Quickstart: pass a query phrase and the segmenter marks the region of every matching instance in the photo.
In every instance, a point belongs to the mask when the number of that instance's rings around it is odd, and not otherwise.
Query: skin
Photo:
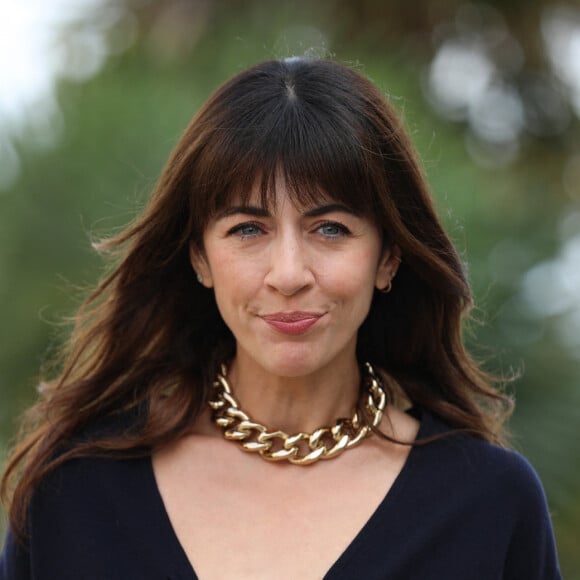
[[[211,222],[205,232],[203,252],[191,247],[191,263],[207,288],[213,288],[222,317],[236,338],[237,350],[227,377],[243,410],[268,427],[294,433],[333,424],[337,417],[351,416],[358,396],[360,377],[355,354],[357,330],[368,313],[374,288],[384,288],[397,272],[399,251],[396,247],[384,249],[378,230],[370,222],[324,200],[317,207],[297,208],[290,203],[283,185],[279,185],[275,207],[266,212],[250,199],[251,210],[232,208]],[[224,440],[207,410],[197,420],[190,435],[153,453],[153,466],[157,485],[176,536],[200,579],[320,579],[347,548],[390,489],[408,458],[409,448],[374,437],[334,459],[300,467],[284,463],[268,463]],[[380,428],[387,434],[403,440],[413,441],[419,424],[404,412],[388,406]],[[281,312],[316,313],[317,322],[297,334],[282,332],[263,318]]]
[[[358,394],[360,378],[355,354],[357,331],[368,313],[374,289],[386,287],[397,271],[399,251],[397,247],[384,249],[378,229],[369,221],[328,200],[322,200],[317,207],[295,208],[289,200],[284,187],[279,186],[274,210],[263,210],[256,201],[246,208],[234,206],[212,221],[204,234],[204,251],[191,249],[191,264],[202,277],[205,287],[213,288],[221,315],[236,338],[237,351],[228,373],[238,399],[254,418],[290,432],[309,430],[331,423],[339,416],[351,416]],[[306,332],[297,336],[289,335],[274,328],[264,318],[296,312],[312,313],[321,317]]]

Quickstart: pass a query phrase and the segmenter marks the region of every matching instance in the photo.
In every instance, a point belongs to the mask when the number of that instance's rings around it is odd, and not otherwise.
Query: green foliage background
[[[387,92],[403,116],[421,154],[438,206],[448,229],[468,264],[477,304],[475,319],[466,333],[472,349],[492,371],[507,374],[516,369],[523,375],[513,386],[518,406],[511,424],[516,448],[531,460],[543,480],[551,506],[564,575],[568,579],[580,578],[580,453],[580,374],[577,357],[558,344],[553,328],[557,321],[529,316],[518,293],[524,273],[535,264],[556,254],[560,243],[558,225],[565,214],[579,209],[580,202],[563,194],[561,174],[567,153],[578,144],[577,126],[571,128],[567,144],[529,140],[518,160],[504,168],[486,169],[476,164],[466,151],[463,126],[438,119],[426,103],[420,84],[433,49],[427,36],[437,18],[451,17],[461,2],[441,2],[437,11],[420,17],[402,2],[392,2],[388,8],[378,2],[269,3],[257,0],[249,2],[188,3],[187,19],[170,17],[178,2],[141,2],[132,7],[139,29],[137,41],[126,53],[111,57],[99,75],[82,84],[64,84],[59,88],[65,131],[55,149],[38,152],[23,138],[18,147],[24,165],[18,182],[0,196],[0,444],[5,451],[16,430],[16,417],[33,401],[38,371],[49,350],[67,334],[62,319],[72,314],[83,294],[79,287],[92,286],[102,271],[102,262],[91,249],[90,240],[126,224],[145,200],[175,142],[197,108],[215,87],[234,73],[260,60],[305,52],[321,30],[335,59],[355,64]],[[509,21],[515,6],[502,7]]]

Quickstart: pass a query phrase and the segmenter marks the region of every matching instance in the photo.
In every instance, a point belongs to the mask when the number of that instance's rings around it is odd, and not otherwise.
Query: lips
[[[261,318],[273,328],[279,332],[290,335],[298,335],[303,334],[316,324],[323,315],[319,313],[299,311],[291,312],[279,312],[261,316]]]

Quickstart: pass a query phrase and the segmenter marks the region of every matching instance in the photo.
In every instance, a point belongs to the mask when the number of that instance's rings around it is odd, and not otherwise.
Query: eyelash
[[[227,235],[235,235],[242,239],[247,239],[256,237],[265,231],[263,227],[254,222],[245,222],[235,226],[228,230]],[[335,221],[327,221],[318,225],[315,230],[317,232],[325,228],[334,228],[338,231],[333,234],[327,234],[321,233],[325,238],[332,239],[349,236],[351,232],[347,227],[340,223]],[[246,228],[252,228],[257,231],[251,233],[243,233]]]
[[[255,237],[263,232],[263,228],[259,224],[252,222],[244,222],[233,227],[227,231],[228,235],[236,235],[242,239],[246,239]],[[244,234],[243,230],[247,228],[254,228],[257,232],[250,234]]]
[[[332,221],[328,221],[321,224],[317,227],[317,231],[327,227],[335,228],[339,232],[331,235],[325,235],[325,237],[332,238],[338,238],[347,236],[351,234],[351,231],[347,227],[342,224],[338,222]]]

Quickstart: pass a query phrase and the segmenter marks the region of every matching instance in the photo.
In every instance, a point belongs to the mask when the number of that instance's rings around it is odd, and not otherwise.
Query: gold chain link
[[[212,419],[223,431],[225,439],[238,442],[244,451],[255,452],[268,461],[279,461],[286,460],[293,464],[308,465],[320,459],[330,459],[336,457],[346,449],[356,446],[372,432],[370,427],[377,427],[381,422],[386,404],[386,394],[371,365],[366,363],[365,392],[363,403],[372,422],[368,425],[364,416],[360,416],[357,409],[351,419],[339,418],[333,427],[320,428],[311,433],[300,432],[291,436],[283,431],[269,431],[264,425],[254,422],[239,406],[226,379],[227,371],[223,364],[213,384],[213,391],[209,404],[213,411]]]

